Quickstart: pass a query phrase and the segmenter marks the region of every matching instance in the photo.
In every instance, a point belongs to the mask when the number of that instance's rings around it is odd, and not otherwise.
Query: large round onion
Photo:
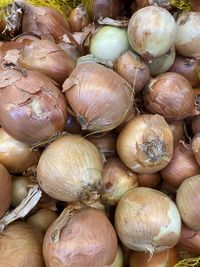
[[[91,197],[96,197],[101,186],[103,165],[101,155],[95,145],[82,137],[77,135],[67,135],[59,138],[50,144],[42,154],[39,161],[37,169],[37,175],[38,181],[41,187],[47,194],[56,199],[68,202],[71,202],[79,200],[84,200]]]
[[[78,121],[81,125],[83,130],[96,131],[106,131],[111,130],[120,125],[126,118],[133,106],[134,92],[129,83],[113,71],[97,63],[90,63],[86,64],[80,64],[75,68],[68,79],[63,83],[63,90],[69,103],[69,104],[75,113]]]
[[[66,101],[65,98],[53,80],[41,73],[33,71],[20,71],[9,69],[0,71],[0,123],[6,132],[21,142],[30,143],[43,141],[51,137],[63,129],[65,124],[67,113]]]
[[[117,150],[120,157],[123,163],[132,170],[139,173],[153,173],[158,171],[165,167],[170,161],[172,157],[173,151],[173,137],[172,132],[169,126],[162,116],[156,115],[144,114],[136,117],[127,123],[120,133],[117,142]]]
[[[12,179],[10,175],[6,169],[1,163],[0,166],[0,216],[1,218],[8,209],[11,203],[12,191]]]
[[[35,230],[25,222],[15,222],[7,227],[4,232],[0,233],[0,260],[1,266],[18,267],[26,266],[27,267],[45,267],[42,254],[42,237],[39,232]]]
[[[176,30],[176,25],[175,21],[173,17],[166,9],[154,6],[147,6],[135,12],[131,18],[129,22],[128,29],[128,35],[129,41],[133,49],[145,59],[149,59],[163,55],[167,53],[174,42],[175,38]]]
[[[132,250],[141,251],[147,251],[151,253],[163,251],[175,246],[179,242],[181,227],[181,219],[177,208],[173,201],[168,196],[161,192],[154,189],[143,187],[139,187],[130,190],[122,196],[117,206],[115,214],[115,224],[116,230],[120,239],[125,246]]]
[[[45,262],[47,267],[68,267],[77,266],[86,267],[93,266],[104,267],[112,264],[115,259],[117,251],[117,239],[115,231],[112,225],[107,218],[101,211],[90,208],[84,208],[70,213],[66,208],[58,218],[50,227],[46,233],[43,245],[43,251]]]

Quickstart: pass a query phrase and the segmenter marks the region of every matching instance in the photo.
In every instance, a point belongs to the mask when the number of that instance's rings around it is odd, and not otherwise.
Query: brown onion
[[[80,64],[75,68],[68,79],[63,83],[63,91],[65,94],[69,104],[75,113],[78,121],[81,125],[82,129],[97,132],[109,131],[120,125],[126,118],[133,106],[134,92],[131,86],[126,81],[113,71],[97,63],[90,63],[86,64]]]
[[[194,154],[189,144],[181,143],[174,148],[173,156],[169,164],[165,168],[161,170],[161,175],[163,179],[173,186],[173,187],[178,188],[183,181],[188,178],[195,175],[200,174],[200,167],[197,162],[195,158]]]
[[[72,32],[81,32],[85,26],[86,27],[89,23],[89,19],[86,8],[85,8],[83,4],[81,4],[77,6],[77,7],[72,10],[68,18],[69,25]]]
[[[22,142],[30,143],[43,141],[63,130],[66,119],[67,113],[66,100],[54,81],[48,77],[41,73],[27,70],[25,71],[20,71],[12,69],[7,69],[0,72],[0,124],[9,135]]]
[[[10,175],[6,169],[1,163],[0,166],[0,219],[8,209],[11,203],[12,187],[12,179]]]
[[[37,178],[41,187],[47,194],[56,199],[68,202],[73,202],[79,200],[85,200],[88,198],[96,197],[101,186],[103,164],[101,155],[97,148],[90,142],[82,137],[77,135],[67,135],[59,138],[50,144],[42,154],[39,161],[37,169]]]
[[[75,117],[70,114],[69,113],[67,119],[65,123],[64,131],[66,131],[71,134],[80,134],[81,132],[81,128],[80,124],[76,121]]]
[[[0,128],[0,163],[3,164],[10,173],[21,173],[25,171],[30,167],[33,165],[37,164],[38,161],[40,156],[40,152],[38,151],[33,151],[28,144],[18,141],[11,136],[6,133],[3,128]]]
[[[103,177],[101,193],[101,197],[104,203],[108,204],[109,205],[116,205],[121,197],[125,193],[129,190],[138,186],[137,176],[134,172],[129,169],[117,158],[111,158],[113,159],[108,159],[104,165],[103,172]]]
[[[199,75],[200,61],[196,58],[189,58],[179,55],[177,55],[173,64],[169,71],[172,72],[178,73],[182,75],[191,83],[192,87],[196,87],[196,86],[200,85],[200,73]]]
[[[192,140],[192,149],[194,153],[196,160],[198,163],[200,167],[200,135],[199,133],[195,135]]]
[[[179,120],[187,118],[188,116],[195,115],[196,110],[195,109],[195,97],[192,92],[192,88],[188,80],[181,75],[173,72],[170,72],[159,75],[153,79],[151,79],[144,92],[144,99],[146,107],[148,111],[155,114],[155,113],[163,115],[166,118],[173,120]]]
[[[26,44],[31,43],[31,41],[35,41],[40,40],[40,36],[35,33],[24,33],[17,35],[14,39],[14,41],[17,43],[21,43],[26,42],[28,43]]]
[[[171,130],[173,134],[173,139],[174,147],[178,145],[181,142],[179,141],[183,141],[185,140],[184,125],[184,121],[179,120],[177,121],[172,121],[168,122]]]
[[[133,86],[136,93],[140,92],[144,87],[150,78],[150,74],[148,66],[145,63],[137,54],[131,51],[127,51],[120,56],[119,57],[116,61],[115,68],[117,73],[130,83]]]
[[[1,266],[18,267],[26,266],[27,267],[45,267],[42,254],[42,238],[41,234],[25,222],[15,222],[8,226],[4,231],[5,232],[0,233],[0,258]]]
[[[120,133],[117,140],[117,149],[119,156],[126,166],[138,173],[153,173],[158,171],[165,167],[170,161],[172,157],[173,151],[173,136],[170,128],[162,116],[156,115],[144,114],[136,117],[127,123]]]
[[[58,46],[63,50],[75,61],[81,56],[81,52],[77,45],[74,44],[69,41],[70,42],[64,41],[62,41],[58,43]]]
[[[183,221],[186,225],[187,226],[193,230],[198,231],[200,231],[200,205],[199,207],[200,197],[199,193],[200,189],[200,175],[196,175],[189,178],[182,182],[177,191],[176,200],[177,206],[179,210],[181,217]]]
[[[130,260],[129,258],[130,267],[172,267],[180,260],[176,247],[175,247],[165,251],[157,253],[154,253],[152,257],[151,258],[149,254],[142,252],[136,252],[132,251],[130,254]]]
[[[154,187],[158,186],[161,180],[161,176],[159,172],[154,172],[156,173],[144,174],[146,173],[142,174],[138,174],[137,177],[138,182],[139,186],[146,187],[154,188]]]
[[[181,219],[177,208],[173,201],[165,194],[155,189],[144,187],[138,187],[128,191],[128,192],[124,194],[118,203],[115,214],[115,226],[118,236],[124,245],[131,250],[142,251],[147,251],[151,253],[163,251],[173,247],[178,243],[180,237],[181,225]]]
[[[12,200],[11,204],[14,208],[18,206],[21,202],[27,195],[29,190],[28,185],[30,184],[30,180],[26,177],[22,176],[15,176],[17,177],[13,177],[12,182]]]
[[[157,6],[168,9],[168,10],[172,9],[172,7],[170,3],[170,0],[136,0],[137,5],[139,9],[140,9],[147,6]]]
[[[84,208],[80,210],[71,211],[71,214],[66,208],[58,218],[50,227],[46,233],[43,245],[43,251],[45,262],[47,267],[52,267],[56,266],[59,267],[66,266],[64,267],[78,266],[85,267],[94,266],[102,267],[113,264],[117,251],[117,239],[115,231],[112,225],[107,218],[101,211],[91,208]]]

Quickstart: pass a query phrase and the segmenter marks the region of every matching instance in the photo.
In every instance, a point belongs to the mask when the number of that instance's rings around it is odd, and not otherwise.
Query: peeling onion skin
[[[31,144],[37,142],[43,141],[63,130],[67,115],[67,107],[65,98],[54,81],[45,75],[38,72],[27,70],[23,72],[11,69],[7,69],[0,72],[0,124],[9,135],[22,142]]]
[[[176,73],[171,72],[167,72],[160,75],[150,80],[149,84],[146,87],[144,91],[144,99],[145,105],[148,111],[154,114],[159,114],[163,116],[167,119],[176,120],[181,120],[196,114],[195,105],[195,97],[192,91],[192,87],[188,80],[181,75]]]
[[[65,210],[51,226],[46,233],[43,245],[43,253],[45,261],[47,267],[69,267],[76,266],[87,267],[91,266],[100,267],[104,267],[110,265],[114,262],[117,252],[117,237],[114,228],[105,215],[101,211],[91,208],[84,208],[73,213],[73,212],[69,215]],[[61,231],[58,238],[54,236],[59,230]],[[61,216],[65,216],[63,220],[63,224],[61,221]]]
[[[179,242],[181,227],[181,219],[177,208],[173,201],[165,194],[157,190],[145,187],[139,187],[130,190],[122,196],[117,206],[115,214],[115,228],[120,239],[126,247],[132,250],[149,252],[151,253],[164,251],[175,246]]]
[[[137,173],[153,173],[158,171],[165,167],[170,161],[172,157],[173,151],[173,137],[172,132],[169,126],[163,117],[159,115],[143,114],[145,115],[140,115],[134,118],[127,123],[120,133],[117,140],[117,151],[120,158],[125,165],[129,168]]]
[[[1,266],[18,267],[26,266],[27,267],[45,267],[45,266],[42,254],[42,235],[31,226],[24,222],[18,222],[11,223],[0,235],[0,258]]]
[[[4,214],[7,210],[8,210],[11,203],[12,191],[12,179],[10,175],[6,169],[1,163],[0,166],[0,219]]]

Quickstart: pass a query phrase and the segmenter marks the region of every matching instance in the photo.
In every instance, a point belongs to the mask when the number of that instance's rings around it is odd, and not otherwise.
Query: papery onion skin
[[[179,187],[177,191],[176,199],[176,203],[183,221],[191,230],[200,231],[200,208],[198,204],[200,200],[199,192],[200,188],[200,175],[196,175],[189,178],[184,181]]]
[[[170,121],[168,122],[171,130],[172,130],[173,136],[173,140],[174,146],[175,148],[178,144],[179,146],[180,141],[185,141],[184,125],[184,121],[179,120],[177,121]]]
[[[117,141],[117,149],[119,156],[123,163],[132,170],[138,173],[153,173],[158,171],[165,167],[170,161],[172,157],[173,151],[173,136],[171,130],[169,126],[162,116],[158,115],[144,114],[136,117],[129,121],[119,134]]]
[[[23,72],[11,69],[7,69],[0,72],[0,124],[8,134],[12,136],[19,141],[31,144],[31,143],[43,141],[63,130],[67,115],[67,107],[65,98],[54,81],[43,74],[38,72],[27,70]]]
[[[192,149],[194,153],[196,160],[198,163],[200,167],[200,135],[199,133],[195,135],[192,140]]]
[[[89,198],[97,194],[101,186],[103,164],[101,155],[97,148],[92,143],[80,136],[76,135],[67,135],[59,138],[50,144],[42,154],[37,167],[37,178],[40,186],[50,196],[61,201],[72,202]]]
[[[154,6],[147,6],[135,12],[131,18],[129,22],[128,29],[128,36],[130,44],[135,51],[145,59],[149,60],[154,57],[162,56],[162,55],[166,54],[172,45],[175,39],[176,29],[176,25],[175,21],[173,17],[166,9]]]
[[[91,208],[87,208],[70,213],[72,215],[67,214],[65,210],[63,212],[58,218],[50,227],[46,233],[43,245],[43,251],[45,262],[47,267],[67,267],[76,266],[89,267],[87,266],[103,267],[112,264],[116,256],[117,250],[117,239],[115,231],[113,227],[105,215],[101,211]],[[67,220],[60,225],[58,224],[61,220],[62,215]],[[59,237],[54,237],[59,230],[61,231]]]
[[[0,166],[0,219],[8,209],[11,203],[12,187],[12,179],[10,175],[6,169],[1,163]]]
[[[144,87],[150,78],[150,74],[148,66],[145,63],[137,54],[131,51],[128,51],[119,56],[117,60],[116,59],[115,68],[116,72],[131,84],[134,88],[136,93],[140,92]]]
[[[181,225],[181,219],[177,208],[174,202],[165,194],[155,189],[144,187],[139,187],[130,190],[124,194],[118,203],[115,213],[115,228],[120,239],[126,247],[132,250],[149,252],[151,253],[163,251],[173,247],[178,243],[180,237]]]
[[[137,177],[139,186],[146,187],[154,188],[160,184],[161,180],[161,176],[159,172],[155,172],[157,173],[144,174],[146,173],[142,174],[138,174]]]
[[[26,196],[27,195],[29,190],[28,185],[30,184],[30,180],[26,177],[22,176],[15,176],[17,177],[13,177],[12,186],[12,201],[11,203],[12,207],[16,208]]]
[[[80,64],[75,68],[68,79],[63,83],[63,93],[64,91],[69,104],[75,113],[78,121],[81,125],[83,130],[86,130],[94,132],[103,132],[111,130],[115,128],[125,121],[130,111],[133,107],[134,91],[132,87],[121,77],[113,71],[103,66],[96,63],[90,63],[86,64]]]
[[[195,115],[196,110],[195,109],[195,97],[192,93],[192,89],[191,85],[188,80],[181,75],[176,73],[171,72],[167,72],[159,75],[153,79],[151,79],[149,83],[146,87],[144,93],[144,99],[145,105],[148,111],[155,114],[159,114],[164,116],[165,118],[173,120],[181,120],[193,115]]]
[[[24,222],[16,222],[9,225],[0,235],[0,261],[2,266],[16,267],[20,267],[24,266],[29,267],[45,267],[42,254],[42,238],[41,234],[28,224]]]

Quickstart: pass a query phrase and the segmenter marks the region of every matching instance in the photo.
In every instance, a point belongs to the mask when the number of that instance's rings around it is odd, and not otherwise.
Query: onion
[[[173,64],[174,63],[176,54],[174,44],[167,53],[161,56],[151,59],[148,63],[149,68],[150,72],[151,75],[154,76],[158,75],[167,71],[168,71]]]
[[[173,156],[169,164],[163,169],[161,171],[162,178],[174,187],[178,188],[183,181],[188,178],[195,175],[200,174],[200,168],[196,160],[193,152],[189,145],[182,143],[181,143],[176,147],[174,149]]]
[[[115,214],[115,227],[118,235],[123,244],[129,249],[139,251],[147,251],[151,253],[163,251],[175,246],[179,242],[181,227],[181,219],[177,208],[173,201],[165,194],[157,190],[145,187],[139,187],[130,190],[122,196],[117,206]]]
[[[200,134],[196,134],[193,138],[192,143],[192,149],[194,153],[196,160],[200,167]]]
[[[69,113],[67,119],[65,123],[64,131],[66,131],[71,134],[80,134],[81,132],[81,128],[80,124],[76,121],[75,117],[70,114]]]
[[[192,132],[195,134],[200,133],[200,115],[199,115],[195,117],[194,117],[192,121],[192,126],[191,124]]]
[[[150,78],[150,74],[148,66],[145,63],[137,54],[132,52],[133,51],[128,51],[119,56],[119,57],[116,61],[115,68],[117,73],[130,83],[133,86],[136,93],[140,92],[144,87]]]
[[[172,157],[173,151],[173,136],[169,126],[161,115],[156,115],[144,114],[136,117],[127,123],[125,127],[121,131],[117,140],[117,149],[119,156],[124,164],[132,170],[138,173],[153,173],[158,171],[165,167],[170,161]]]
[[[22,142],[29,143],[44,141],[56,134],[60,131],[63,130],[66,119],[67,112],[65,99],[55,82],[43,74],[38,72],[30,71],[19,71],[12,69],[7,69],[0,72],[0,124],[9,135]]]
[[[104,165],[103,172],[103,177],[101,193],[101,197],[104,203],[110,205],[116,205],[121,197],[125,193],[129,190],[138,186],[137,176],[134,172],[129,169],[117,158],[112,158],[114,159],[108,159]]]
[[[25,46],[21,53],[19,57],[19,64],[24,68],[38,71],[41,73],[45,74],[60,84],[62,84],[65,80],[70,74],[75,67],[75,61],[67,54],[56,44],[51,41],[47,40],[38,40],[31,43]]]
[[[30,184],[30,180],[26,177],[22,176],[16,177],[18,176],[14,177],[13,176],[12,185],[12,201],[11,203],[12,207],[16,208],[21,202],[28,194],[29,189],[28,186]]]
[[[187,226],[193,230],[198,231],[200,231],[200,208],[198,204],[200,200],[199,192],[200,188],[200,175],[196,175],[189,178],[182,182],[177,191],[176,200],[177,206],[179,210],[181,217],[183,221],[186,225]]]
[[[118,246],[117,254],[115,260],[112,265],[109,266],[111,267],[123,267],[124,265],[124,259],[123,252],[120,246]]]
[[[41,230],[42,233],[45,233],[51,224],[56,220],[58,216],[56,212],[51,210],[45,209],[39,209],[32,215],[27,219],[27,222],[37,229]]]
[[[66,208],[58,218],[50,227],[46,233],[43,245],[43,251],[45,262],[47,267],[51,267],[55,266],[59,267],[63,266],[67,267],[76,266],[86,267],[91,266],[101,267],[111,265],[116,257],[117,249],[117,239],[115,231],[113,227],[105,215],[101,211],[90,208],[85,208],[69,212]]]
[[[123,52],[128,51],[130,47],[127,35],[127,33],[126,29],[124,29],[112,26],[104,26],[98,30],[94,35],[91,40],[90,47],[90,53],[94,55],[96,57],[102,59],[110,60],[113,61],[117,59]]]
[[[157,6],[168,9],[169,11],[172,7],[170,3],[170,0],[136,0],[139,10],[140,9],[147,6]]]
[[[174,42],[176,33],[176,25],[175,21],[173,17],[166,9],[154,6],[147,6],[135,12],[132,16],[129,22],[128,29],[128,36],[130,44],[134,50],[146,60],[150,60],[151,58],[161,56],[167,53]]]
[[[144,93],[144,99],[146,107],[151,113],[157,113],[163,115],[165,118],[173,120],[184,119],[191,115],[195,114],[195,97],[192,92],[192,88],[190,84],[187,79],[186,79],[181,75],[176,73],[168,72],[169,73],[164,73],[158,76],[153,79],[151,79]]]
[[[6,169],[1,163],[0,166],[0,219],[8,209],[11,203],[12,185],[12,180],[10,175]]]
[[[15,222],[8,226],[0,235],[0,261],[2,266],[16,267],[20,267],[24,266],[29,267],[45,267],[42,254],[42,238],[41,234],[28,225],[27,223],[23,222]]]
[[[184,127],[184,121],[178,120],[180,121],[170,121],[169,124],[171,130],[173,134],[173,139],[174,147],[178,145],[181,142],[179,141],[183,141],[185,140]]]
[[[178,189],[175,188],[170,184],[164,180],[162,180],[162,183],[160,187],[160,191],[161,191],[167,195],[174,201],[175,201],[176,194],[176,190]]]
[[[158,186],[161,180],[161,176],[159,172],[154,172],[156,173],[144,174],[146,173],[142,174],[138,174],[137,177],[138,182],[139,186],[146,187],[154,188],[154,187]]]
[[[68,42],[64,40],[64,41],[59,42],[58,45],[61,49],[65,51],[65,54],[66,52],[69,56],[70,54],[71,60],[72,58],[75,62],[81,55],[81,52],[77,45],[74,44],[69,41],[70,42]]]
[[[38,161],[40,156],[40,152],[31,150],[31,149],[29,145],[16,140],[5,132],[3,128],[0,128],[0,163],[3,164],[10,173],[21,173],[25,171],[30,167],[33,165],[37,164]]]
[[[101,155],[96,147],[92,143],[78,135],[67,135],[59,138],[50,144],[42,154],[39,161],[37,169],[37,179],[42,189],[49,195],[54,198],[62,201],[71,202],[79,200],[85,200],[88,198],[96,197],[101,186],[102,176],[102,160]]]
[[[87,12],[87,11],[84,6],[84,5],[81,4],[72,10],[69,16],[68,20],[71,31],[76,32],[81,32],[85,26],[86,27],[89,23],[89,18]]]
[[[179,260],[179,258],[176,247],[175,247],[165,251],[153,254],[153,255],[151,258],[147,253],[141,252],[131,252],[129,261],[130,263],[130,267],[171,267],[175,265]]]
[[[175,43],[177,51],[182,55],[186,57],[192,57],[196,58],[200,56],[200,49],[199,45],[200,39],[200,31],[198,26],[200,23],[200,13],[198,12],[184,12],[179,15],[177,22],[177,27],[176,38]]]
[[[126,81],[113,71],[103,66],[96,63],[90,63],[88,64],[80,64],[75,68],[68,79],[63,83],[63,91],[64,91],[69,104],[75,113],[77,120],[81,125],[82,129],[97,132],[109,131],[115,128],[125,121],[129,113],[133,106],[133,98],[134,93],[131,87]]]

